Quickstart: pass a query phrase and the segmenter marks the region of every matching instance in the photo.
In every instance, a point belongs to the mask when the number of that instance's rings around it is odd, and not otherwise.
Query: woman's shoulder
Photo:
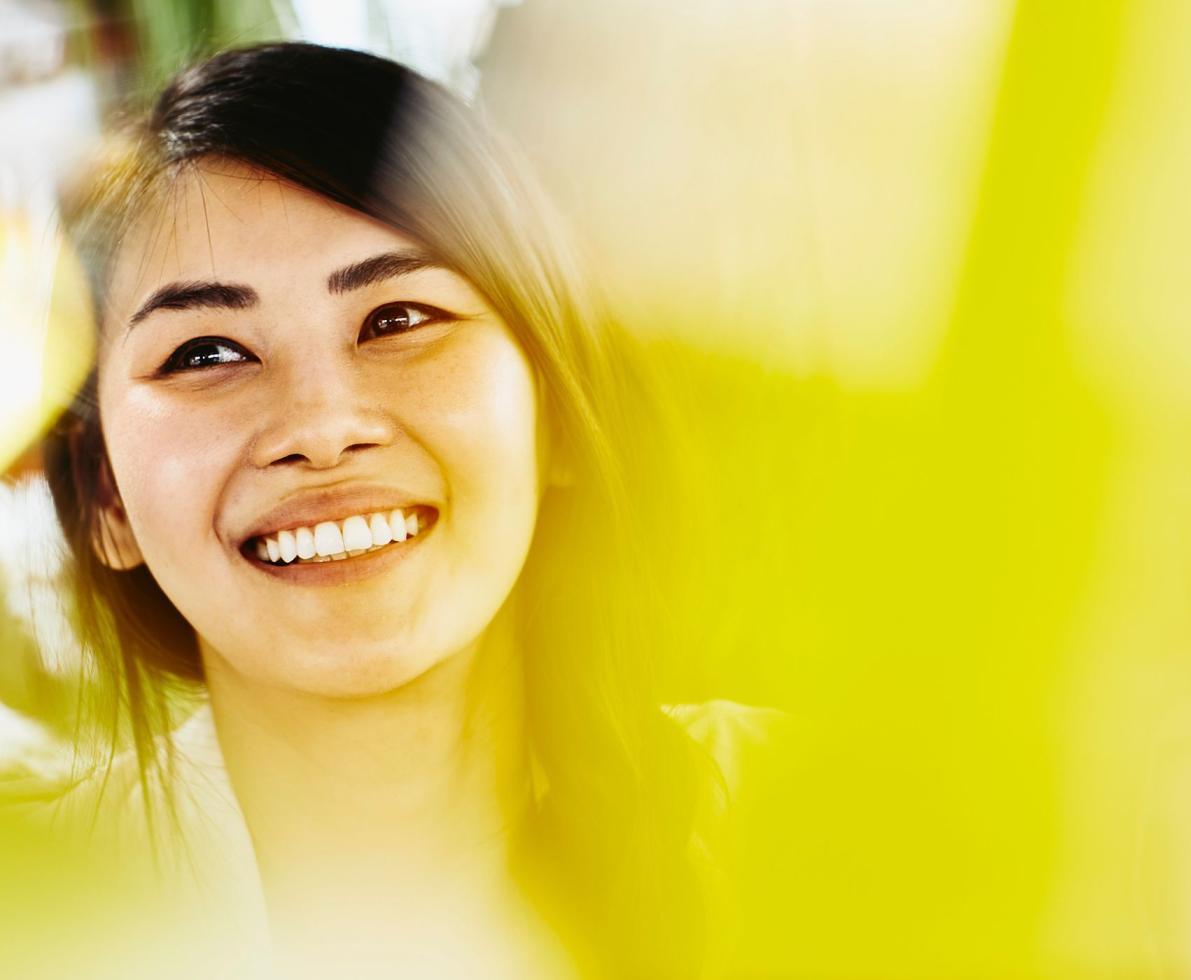
[[[664,710],[715,763],[723,779],[730,798],[737,801],[756,792],[775,778],[775,771],[790,759],[795,743],[793,715],[777,708],[749,705],[725,699],[716,699],[699,703],[669,705]]]
[[[140,803],[141,784],[135,759],[129,753],[118,753],[103,762],[83,762],[69,747],[61,746],[57,753],[20,757],[8,756],[0,766],[0,811],[34,831],[52,832],[65,844],[81,844],[86,839],[102,836],[117,827],[126,828],[142,810]]]
[[[62,798],[78,782],[70,748],[37,723],[0,704],[0,809],[10,815],[16,812],[32,813]]]
[[[713,699],[704,702],[667,705],[662,710],[681,725],[693,738],[709,747],[733,749],[743,745],[757,744],[786,736],[793,720],[790,714],[778,708],[752,705],[725,699]]]
[[[698,704],[678,705],[665,709],[718,769],[719,790],[706,797],[695,826],[712,870],[711,910],[718,924],[713,956],[716,976],[786,976],[790,971],[783,891],[795,877],[796,848],[792,839],[802,802],[794,773],[805,747],[795,715],[774,708],[753,706],[725,700],[714,700]]]
[[[133,749],[125,749],[88,765],[0,766],[0,816],[16,822],[18,831],[70,852],[116,862],[123,876],[141,887],[167,892],[174,907],[199,907],[208,918],[253,939],[262,934],[263,910],[251,842],[220,755],[209,706],[201,705],[168,738],[154,740],[155,763],[149,770]]]
[[[695,822],[696,834],[715,864],[732,869],[729,873],[738,878],[761,856],[757,849],[773,848],[784,835],[792,809],[797,806],[792,777],[798,746],[794,716],[785,711],[724,700],[714,700],[702,703],[670,706],[665,711],[685,732],[708,768],[710,778],[701,781]]]
[[[176,731],[153,742],[153,762],[147,766],[132,748],[115,751],[87,764],[65,752],[10,759],[0,767],[0,806],[19,810],[28,821],[50,825],[67,837],[78,830],[90,839],[105,838],[112,843],[142,849],[156,817],[167,818],[191,837],[222,833],[236,826],[237,809],[218,750],[209,708],[201,705]]]
[[[70,750],[55,756],[8,756],[0,766],[0,859],[9,847],[21,857],[23,872],[0,884],[0,903],[20,900],[30,907],[30,921],[57,922],[62,896],[69,895],[72,919],[82,930],[117,921],[145,939],[126,947],[136,976],[262,976],[268,963],[266,915],[250,841],[216,755],[210,712],[200,708],[166,741],[155,742],[156,751],[169,754],[168,788],[161,780],[145,778],[136,752],[126,748],[84,765]],[[54,951],[30,947],[31,963]],[[35,899],[24,895],[33,880]],[[45,896],[45,907],[29,905]],[[69,926],[63,926],[63,935],[74,938]]]

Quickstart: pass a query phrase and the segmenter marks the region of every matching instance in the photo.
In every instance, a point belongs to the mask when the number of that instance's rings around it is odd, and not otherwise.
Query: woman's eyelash
[[[169,374],[255,360],[243,347],[235,342],[223,337],[199,337],[186,341],[171,353],[159,370],[159,374]]]
[[[456,319],[453,315],[442,309],[426,304],[410,302],[396,302],[384,304],[372,311],[366,318],[360,333],[360,340],[393,335],[407,332],[431,322],[438,322]]]

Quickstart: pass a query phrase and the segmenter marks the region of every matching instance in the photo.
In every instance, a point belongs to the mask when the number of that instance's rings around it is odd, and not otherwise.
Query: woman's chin
[[[300,652],[292,648],[286,655],[283,642],[271,648],[267,661],[255,658],[250,662],[216,655],[213,659],[205,655],[208,680],[218,687],[228,684],[290,692],[294,694],[333,699],[359,699],[380,696],[405,688],[426,674],[445,658],[423,648],[417,652],[389,643],[382,649],[370,651],[347,647],[341,642],[331,642],[322,649],[304,643]]]

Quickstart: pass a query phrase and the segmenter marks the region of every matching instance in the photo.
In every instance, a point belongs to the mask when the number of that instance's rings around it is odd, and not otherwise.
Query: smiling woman
[[[590,301],[527,178],[473,111],[401,66],[360,53],[287,43],[228,52],[180,75],[72,199],[65,216],[92,275],[99,336],[96,371],[47,441],[47,473],[72,554],[77,616],[85,643],[121,688],[135,751],[67,793],[68,809],[98,813],[124,840],[134,813],[107,802],[137,792],[157,847],[203,857],[184,865],[221,910],[254,900],[283,970],[314,975],[599,976],[687,977],[730,966],[731,934],[714,885],[730,876],[723,791],[780,718],[725,704],[662,711],[649,660],[664,642],[647,560],[663,510],[647,506],[648,484],[663,486],[642,401],[633,402],[625,342]],[[177,682],[197,684],[198,709],[175,731]]]
[[[213,689],[229,667],[236,678],[323,695],[366,696],[393,690],[475,643],[510,593],[530,546],[542,487],[538,456],[552,453],[548,438],[538,439],[539,413],[534,372],[510,328],[461,275],[432,260],[407,236],[378,220],[257,170],[219,159],[199,161],[173,184],[168,209],[142,215],[117,251],[106,302],[110,340],[101,347],[97,390],[107,454],[123,511],[100,515],[121,563],[144,561],[170,602],[197,631],[204,676]],[[307,587],[347,586],[325,599]],[[273,643],[261,645],[259,623],[269,623]],[[337,628],[327,629],[331,601]]]

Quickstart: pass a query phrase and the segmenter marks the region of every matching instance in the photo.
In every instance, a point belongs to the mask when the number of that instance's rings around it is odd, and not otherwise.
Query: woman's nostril
[[[320,468],[335,465],[345,456],[376,447],[380,444],[373,442],[361,442],[349,445],[337,453],[325,453],[293,452],[277,458],[272,461],[272,465],[299,464],[310,464]]]
[[[311,404],[300,406],[297,411],[285,410],[260,433],[251,451],[252,463],[261,468],[280,465],[305,464],[317,469],[333,467],[346,458],[366,450],[390,445],[399,430],[397,424],[385,417],[372,417],[353,408],[339,413],[328,405]]]

